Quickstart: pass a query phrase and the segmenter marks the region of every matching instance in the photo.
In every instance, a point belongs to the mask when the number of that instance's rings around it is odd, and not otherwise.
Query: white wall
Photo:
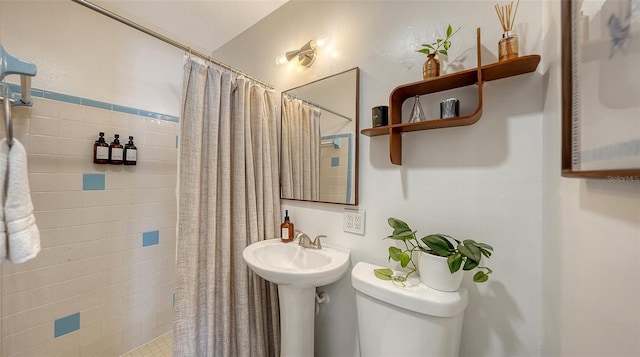
[[[541,68],[535,73],[485,84],[484,117],[474,126],[404,134],[403,166],[390,165],[387,138],[360,136],[360,209],[367,212],[366,235],[360,236],[342,232],[342,213],[345,206],[283,201],[296,227],[312,235],[328,234],[327,243],[350,248],[354,263],[361,260],[386,265],[388,242],[381,239],[391,232],[385,220],[391,216],[406,220],[420,233],[445,232],[460,237],[477,239],[492,244],[497,251],[489,262],[494,272],[488,284],[474,285],[468,276],[463,285],[470,290],[471,301],[465,317],[461,354],[469,356],[513,356],[541,354],[542,241],[543,109],[543,73]],[[484,62],[495,62],[497,53],[497,42],[501,34],[492,1],[348,2],[302,1],[288,3],[214,53],[216,57],[275,85],[279,91],[356,66],[361,67],[361,129],[371,126],[371,107],[388,103],[388,95],[395,86],[421,79],[424,56],[414,51],[420,44],[443,32],[448,23],[463,28],[454,38],[449,60],[459,60],[465,69],[475,66],[475,28],[481,26]],[[320,356],[357,355],[354,296],[349,279],[326,288],[331,296],[331,305],[321,307],[317,328],[316,353]],[[521,54],[542,53],[542,3],[535,1],[521,2],[518,14]],[[292,64],[276,67],[272,61],[278,54],[298,47],[322,33],[332,38],[331,49],[321,51],[316,62],[310,69],[299,71]],[[450,96],[459,96],[464,106],[474,101],[473,88],[423,97],[427,113],[437,113],[436,102]]]
[[[564,178],[560,176],[561,93],[560,68],[560,4],[555,2],[545,2],[544,58],[548,70],[544,115],[544,231],[543,289],[544,345],[544,356],[640,356],[640,272],[637,268],[637,262],[640,257],[640,183],[602,180]]]

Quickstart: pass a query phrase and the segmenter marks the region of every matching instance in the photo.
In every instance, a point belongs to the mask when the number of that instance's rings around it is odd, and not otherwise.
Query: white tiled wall
[[[178,123],[35,97],[33,108],[14,108],[14,136],[25,145],[29,156],[29,177],[37,224],[40,229],[42,250],[36,259],[16,266],[4,261],[1,267],[1,356],[118,356],[171,330],[174,289],[177,150]],[[96,165],[92,163],[93,143],[101,130],[109,142],[115,133],[119,134],[123,145],[132,134],[138,150],[138,166]],[[79,329],[54,338],[59,328],[55,321],[76,313],[80,316]],[[83,190],[83,174],[104,174],[105,190]],[[143,246],[143,233],[159,231],[158,244]]]
[[[349,138],[342,136],[339,149],[333,145],[321,145],[320,150],[320,163],[322,175],[320,175],[320,200],[327,202],[345,202],[347,199],[347,179],[349,172]],[[333,166],[332,160],[336,160],[338,164]]]

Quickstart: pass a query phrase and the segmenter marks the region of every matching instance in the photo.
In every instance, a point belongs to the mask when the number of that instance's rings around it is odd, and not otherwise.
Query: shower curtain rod
[[[76,3],[86,7],[110,18],[117,21],[171,45],[191,54],[201,58],[227,70],[245,77],[266,87],[274,90],[274,86],[249,75],[248,74],[221,62],[207,55],[193,49],[181,43],[145,27],[136,23],[117,14],[105,9],[86,0],[70,0]]]
[[[342,114],[315,103],[308,100],[300,97],[294,94],[284,92],[283,94],[291,98],[300,100],[301,101],[311,105],[335,115],[345,119],[352,122],[352,118],[346,116]]]

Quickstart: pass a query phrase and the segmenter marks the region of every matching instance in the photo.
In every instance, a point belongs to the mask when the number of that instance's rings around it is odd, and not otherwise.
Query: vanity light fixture
[[[315,61],[317,53],[317,48],[325,46],[328,42],[328,40],[325,36],[321,36],[315,40],[311,40],[301,47],[299,50],[289,51],[282,55],[279,55],[275,60],[276,64],[279,65],[286,63],[297,57],[299,64],[305,67],[309,68]]]

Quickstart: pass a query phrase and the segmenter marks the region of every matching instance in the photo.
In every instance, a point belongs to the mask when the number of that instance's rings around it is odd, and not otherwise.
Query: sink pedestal
[[[314,357],[314,333],[315,311],[315,297],[316,291],[315,287],[306,287],[291,285],[278,285],[280,313],[281,337],[281,357]]]
[[[321,249],[311,249],[302,247],[295,243],[284,243],[278,238],[254,242],[243,250],[243,257],[248,266],[262,278],[278,285],[280,313],[281,339],[281,357],[314,357],[315,295],[317,286],[325,286],[335,282],[344,276],[348,268],[350,255],[348,250],[326,246]]]

